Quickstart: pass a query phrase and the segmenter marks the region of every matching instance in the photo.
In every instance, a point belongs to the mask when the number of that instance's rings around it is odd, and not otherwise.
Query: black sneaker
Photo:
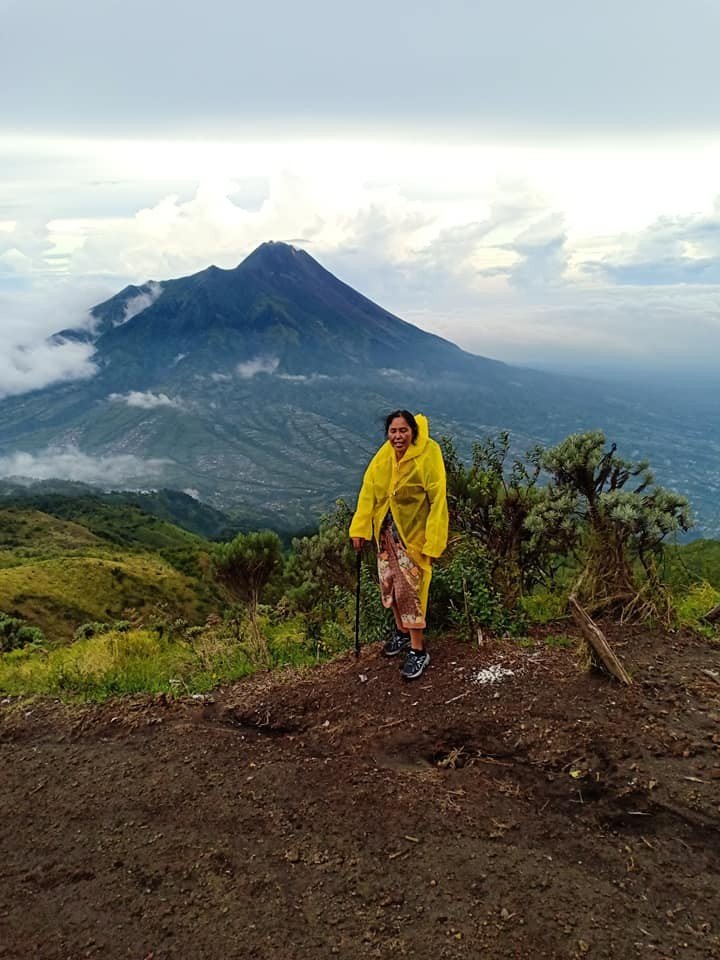
[[[407,680],[418,678],[430,663],[430,656],[426,649],[419,650],[409,649],[405,662],[401,669],[402,677]]]
[[[383,653],[387,656],[395,656],[406,650],[410,647],[410,634],[403,632],[396,629],[393,637],[386,642],[383,647]]]

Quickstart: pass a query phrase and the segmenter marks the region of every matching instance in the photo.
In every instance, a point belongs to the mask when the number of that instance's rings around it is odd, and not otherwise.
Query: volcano
[[[519,448],[598,426],[624,430],[638,418],[627,401],[609,395],[608,387],[516,367],[474,355],[395,316],[331,274],[305,251],[279,241],[263,243],[233,270],[212,266],[192,276],[128,287],[91,310],[89,326],[59,332],[55,339],[85,342],[93,353],[94,377],[59,384],[0,402],[0,457],[24,452],[29,469],[42,460],[45,477],[56,462],[65,479],[88,479],[97,465],[98,480],[104,487],[172,488],[190,491],[249,525],[267,524],[279,529],[295,529],[312,521],[339,496],[353,496],[367,461],[382,439],[382,418],[388,410],[404,407],[428,414],[433,435],[450,434],[466,449],[472,440],[503,429],[510,429]],[[82,477],[72,475],[74,461],[83,465]]]

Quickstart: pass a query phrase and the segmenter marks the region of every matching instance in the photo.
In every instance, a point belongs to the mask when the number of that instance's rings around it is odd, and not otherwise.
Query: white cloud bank
[[[243,379],[249,379],[261,373],[273,374],[277,369],[279,365],[279,359],[276,357],[257,357],[248,361],[242,362],[237,365],[236,370],[237,374]]]
[[[46,340],[33,344],[8,345],[0,356],[0,398],[24,393],[64,381],[90,378],[98,371],[92,360],[95,348],[89,344],[59,339],[54,341]]]
[[[0,457],[0,476],[45,480],[49,479],[68,480],[97,484],[106,487],[118,487],[137,482],[145,482],[150,478],[159,477],[168,461],[161,459],[146,459],[133,455],[113,455],[93,457],[83,453],[74,444],[61,447],[51,447],[37,454],[18,452]]]
[[[93,304],[107,298],[112,288],[105,284],[81,279],[53,278],[31,285],[30,278],[18,289],[4,290],[0,272],[0,398],[20,394],[59,382],[92,377],[97,371],[93,361],[94,347],[90,344],[52,336],[62,329],[88,329],[93,325],[88,310]]]
[[[126,394],[111,393],[107,398],[113,402],[121,402],[130,407],[134,407],[151,410],[161,407],[170,407],[180,409],[184,408],[182,402],[176,398],[171,398],[163,393],[155,394],[150,391],[145,392],[131,391]]]

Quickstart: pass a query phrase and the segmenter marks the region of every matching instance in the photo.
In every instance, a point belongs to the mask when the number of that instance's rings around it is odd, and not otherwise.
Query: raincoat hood
[[[427,418],[422,414],[414,414],[418,429],[418,434],[417,439],[412,442],[402,458],[403,460],[407,460],[421,456],[427,445],[429,439],[429,426]],[[388,439],[387,444],[392,447]]]

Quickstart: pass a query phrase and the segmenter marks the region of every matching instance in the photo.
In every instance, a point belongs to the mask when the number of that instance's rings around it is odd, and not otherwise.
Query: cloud
[[[107,298],[109,290],[106,285],[79,279],[75,282],[63,277],[34,287],[4,290],[0,281],[0,334],[2,342],[0,353],[0,397],[20,394],[61,382],[92,377],[98,371],[93,361],[94,347],[89,344],[54,336],[55,332],[62,329],[90,327],[89,305]]]
[[[505,247],[518,255],[519,261],[508,270],[509,282],[514,286],[522,288],[558,284],[564,281],[568,264],[567,239],[562,217],[557,214],[551,213],[532,224],[513,241]]]
[[[701,286],[690,288],[680,286],[656,288],[600,285],[581,287],[569,283],[546,291],[515,290],[512,296],[489,297],[472,312],[455,313],[446,320],[466,349],[488,356],[499,357],[509,362],[585,374],[624,375],[633,370],[649,369],[682,371],[712,369],[720,352],[720,311],[718,307],[718,288]]]
[[[409,376],[402,371],[392,368],[382,368],[377,371],[381,375],[392,379],[396,381],[402,381],[411,383],[415,383],[415,378]]]
[[[107,398],[113,402],[122,402],[131,407],[136,407],[144,409],[155,409],[159,407],[169,407],[182,409],[183,405],[181,401],[176,398],[172,399],[163,393],[155,394],[149,391],[145,392],[131,391],[126,394],[111,393]]]
[[[135,482],[141,482],[153,477],[160,477],[165,467],[170,461],[159,459],[145,459],[132,455],[118,455],[94,457],[82,453],[76,446],[70,445],[63,447],[50,447],[39,453],[16,452],[5,456],[0,456],[0,476],[36,479],[57,479],[78,481],[116,488]]]
[[[25,346],[21,344],[8,346],[0,356],[0,398],[24,393],[64,381],[90,378],[96,374],[97,368],[92,361],[94,347],[88,344],[56,338]]]
[[[313,373],[308,375],[296,375],[283,373],[277,375],[278,379],[294,382],[303,383],[313,383],[319,381],[332,379],[328,374]]]
[[[717,197],[710,213],[681,216],[662,216],[636,234],[622,238],[617,250],[600,260],[589,260],[581,265],[588,274],[615,283],[650,287],[681,284],[720,286],[720,197]]]
[[[118,326],[127,323],[129,320],[138,315],[153,304],[161,295],[163,291],[163,284],[153,281],[149,281],[145,286],[142,292],[128,299],[126,303],[123,318],[115,325]],[[181,354],[176,359],[175,363],[185,355]]]
[[[3,112],[7,129],[51,129],[117,136],[146,131],[192,130],[198,137],[250,130],[270,132],[291,125],[304,134],[313,129],[432,129],[438,134],[454,129],[474,136],[518,131],[544,134],[561,129],[577,136],[591,130],[715,127],[712,98],[697,94],[714,88],[715,39],[720,27],[717,5],[707,0],[686,0],[682,5],[651,0],[606,0],[601,12],[591,4],[544,4],[523,0],[508,5],[446,0],[441,16],[435,3],[365,1],[362,17],[343,16],[333,0],[317,0],[306,6],[286,0],[270,5],[237,4],[231,0],[209,0],[200,19],[193,4],[126,0],[122,5],[73,0],[74,30],[67,32],[63,7],[54,0],[36,0],[32,3],[15,2],[3,11],[3,52],[0,75],[3,90],[22,76]],[[133,70],[128,70],[122,51],[134,51]],[[237,55],[237,37],[247,38],[241,59]]]
[[[236,368],[237,374],[243,379],[249,379],[261,373],[273,374],[279,365],[279,358],[275,357],[257,357],[248,361],[239,363]]]
[[[713,258],[700,259],[687,257],[667,257],[652,261],[642,261],[631,263],[607,263],[598,265],[602,273],[610,280],[620,284],[647,286],[686,284],[704,284],[720,286],[720,260]]]
[[[237,183],[230,178],[205,178],[197,185],[194,195],[186,200],[175,194],[160,195],[154,204],[136,210],[133,215],[111,221],[93,218],[69,220],[53,225],[58,244],[73,246],[67,268],[76,273],[114,273],[135,282],[150,275],[165,277],[191,274],[213,263],[221,267],[233,267],[252,249],[268,239],[281,239],[298,232],[309,237],[316,236],[322,227],[317,181],[312,177],[300,177],[281,170],[273,177],[268,195],[258,209],[249,210],[233,200]]]

